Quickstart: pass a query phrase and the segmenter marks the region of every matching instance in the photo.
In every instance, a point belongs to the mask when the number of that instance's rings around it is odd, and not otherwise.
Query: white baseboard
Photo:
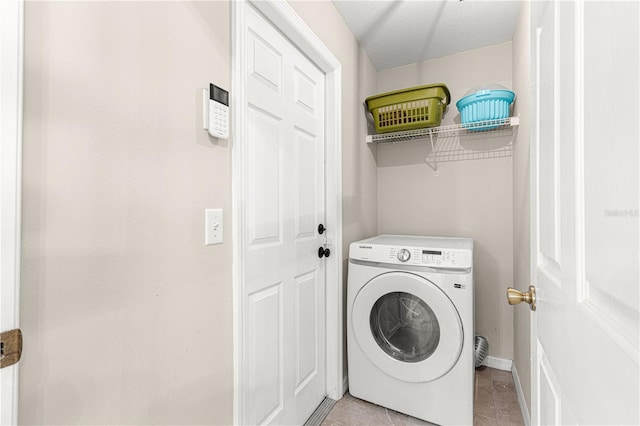
[[[513,363],[512,360],[495,357],[491,356],[487,356],[484,360],[482,364],[488,367],[497,369],[505,371],[512,371],[512,367]]]
[[[527,426],[531,426],[531,421],[529,412],[526,404],[522,387],[517,371],[515,362],[512,367],[512,372],[514,383],[516,390],[521,411],[524,423]]]
[[[520,408],[524,423],[526,426],[530,426],[531,422],[530,415],[526,404],[522,387],[517,371],[516,367],[512,360],[505,359],[491,356],[487,356],[483,362],[485,366],[505,371],[510,371],[512,374]]]

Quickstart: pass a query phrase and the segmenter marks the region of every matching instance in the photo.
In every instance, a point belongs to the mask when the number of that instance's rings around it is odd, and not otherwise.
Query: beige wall
[[[530,66],[530,3],[527,1],[522,4],[518,21],[513,39],[513,64],[514,88],[519,95],[515,107],[515,113],[520,115],[521,119],[516,144],[514,148],[513,166],[514,234],[514,287],[524,291],[528,288],[530,281],[530,164],[529,160],[531,99]],[[520,305],[514,307],[514,361],[522,386],[526,402],[530,411],[531,371],[530,334],[530,310],[524,306]]]
[[[203,209],[217,206],[230,213],[230,143],[211,139],[200,128],[200,89],[212,80],[223,87],[230,87],[228,20],[215,18],[228,15],[228,3],[98,3],[26,2],[25,49],[23,251],[21,321],[25,336],[25,355],[21,366],[19,416],[22,424],[113,423],[229,423],[232,407],[231,226],[225,227],[225,245],[203,246]]]
[[[230,154],[232,141],[210,139],[201,128],[201,90],[210,81],[230,89],[230,61],[229,2],[210,2],[27,2],[25,13],[25,84],[21,324],[25,337],[25,351],[21,365],[19,415],[22,424],[230,424],[232,420],[232,270]],[[331,3],[293,3],[296,9],[343,64],[343,159],[345,243],[376,233],[375,152],[363,145],[364,127],[358,106],[363,92],[375,86],[375,71]],[[203,243],[203,210],[211,206],[225,209],[225,244],[205,247]]]
[[[488,338],[490,355],[513,359],[513,309],[505,303],[505,288],[512,285],[513,273],[513,237],[512,158],[503,158],[443,163],[439,165],[439,175],[435,177],[432,170],[423,161],[430,149],[428,141],[378,145],[378,232],[383,233],[401,233],[410,234],[472,237],[475,242],[475,327],[477,333]],[[414,86],[441,82],[447,84],[453,100],[442,124],[459,123],[459,114],[454,104],[469,90],[484,83],[498,83],[510,88],[512,84],[512,46],[509,42],[379,72],[377,90],[381,92]],[[463,143],[487,143],[481,139],[466,138]]]

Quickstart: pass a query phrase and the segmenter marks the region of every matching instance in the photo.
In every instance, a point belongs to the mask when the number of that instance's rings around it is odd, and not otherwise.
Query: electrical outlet
[[[221,244],[223,241],[223,209],[205,209],[205,245]]]

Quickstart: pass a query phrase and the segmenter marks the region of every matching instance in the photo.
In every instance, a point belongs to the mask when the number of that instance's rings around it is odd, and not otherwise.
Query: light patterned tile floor
[[[474,425],[481,426],[489,425],[493,426],[524,425],[512,376],[510,372],[485,367],[481,370],[476,370],[474,413]],[[334,407],[322,424],[324,426],[392,425],[397,426],[409,426],[430,425],[432,424],[406,415],[353,397],[348,392]]]

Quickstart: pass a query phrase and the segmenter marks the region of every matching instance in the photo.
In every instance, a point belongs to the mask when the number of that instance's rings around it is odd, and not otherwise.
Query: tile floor
[[[482,426],[489,425],[524,425],[512,376],[510,372],[485,367],[484,369],[476,371],[474,415],[474,425]],[[341,400],[337,402],[322,424],[324,426],[381,425],[406,426],[430,425],[430,423],[357,399],[347,393]]]

